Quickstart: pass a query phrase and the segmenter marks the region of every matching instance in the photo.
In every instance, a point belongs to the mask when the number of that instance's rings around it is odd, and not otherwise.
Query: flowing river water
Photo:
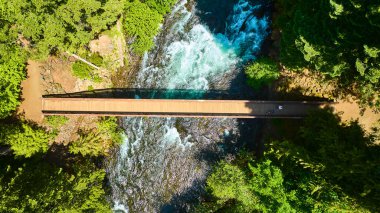
[[[171,118],[125,118],[123,124],[126,135],[124,142],[121,146],[107,161],[107,171],[115,212],[171,212],[186,211],[191,203],[196,201],[204,191],[205,180],[211,169],[211,164],[236,151],[240,141],[250,137],[252,143],[255,127],[255,121],[233,119]],[[185,89],[198,92],[193,96],[188,93],[186,98],[201,98],[206,91],[219,90],[236,92],[247,98],[252,98],[253,94],[245,86],[241,68],[244,63],[254,60],[260,52],[261,46],[269,32],[269,19],[266,1],[254,0],[231,0],[227,1],[213,0],[196,0],[195,2],[183,0],[176,5],[170,14],[166,18],[160,33],[155,40],[156,48],[145,55],[135,84],[135,88],[162,89]],[[166,98],[171,98],[169,93]]]

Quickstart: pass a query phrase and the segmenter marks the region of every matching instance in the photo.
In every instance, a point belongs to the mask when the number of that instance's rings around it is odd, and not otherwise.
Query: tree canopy
[[[10,1],[1,1],[0,6],[3,10],[3,14],[1,22],[14,25],[19,33],[31,42],[32,50],[38,57],[45,57],[50,53],[56,51],[71,51],[75,52],[81,46],[86,44],[103,30],[107,29],[110,24],[114,23],[123,12],[123,4],[124,0],[109,0],[105,1],[91,0],[73,0],[63,1],[57,0],[51,1],[31,0],[33,1],[14,0]]]
[[[356,85],[356,91],[363,101],[373,104],[372,101],[377,101],[374,97],[380,86],[380,36],[380,1],[334,0],[278,0],[281,6],[281,14],[277,22],[282,31],[281,54],[281,61],[287,68],[294,69],[300,69],[304,67],[319,71],[333,78],[338,78],[343,85]]]
[[[340,118],[328,111],[322,111],[312,112],[305,120],[303,125],[300,129],[297,138],[284,141],[272,141],[270,147],[271,153],[284,164],[288,165],[295,164],[317,175],[342,189],[346,194],[355,199],[363,206],[378,211],[380,199],[380,181],[378,173],[380,162],[380,146],[372,144],[372,137],[365,135],[363,130],[355,121],[348,124],[342,124]]]
[[[109,205],[105,199],[105,193],[102,187],[105,172],[101,169],[96,169],[92,163],[73,163],[69,170],[51,165],[36,157],[26,160],[16,160],[3,158],[0,161],[0,211],[3,212],[99,212],[111,212]]]
[[[232,162],[223,161],[216,165],[212,173],[207,179],[207,188],[210,196],[204,198],[200,206],[196,206],[196,211],[201,212],[330,212],[379,212],[379,177],[380,147],[372,144],[371,136],[366,136],[360,126],[355,123],[343,124],[338,117],[327,110],[319,110],[311,113],[302,124],[296,136],[279,141],[270,140],[264,156],[254,158],[253,153],[243,152]]]
[[[255,89],[259,89],[263,86],[270,83],[275,80],[279,78],[280,75],[278,67],[276,62],[272,59],[263,57],[258,59],[251,64],[246,67],[245,72],[247,76],[248,80],[247,82],[251,87]]]
[[[84,156],[98,156],[107,154],[110,148],[115,145],[121,144],[123,139],[122,132],[121,128],[117,125],[117,119],[114,117],[103,117],[97,124],[96,129],[80,130],[79,133],[79,138],[71,143],[70,142],[69,149],[70,152],[76,154],[80,154]]]
[[[251,212],[255,211],[266,212],[295,212],[288,202],[288,197],[283,186],[283,179],[281,171],[277,167],[273,166],[269,160],[267,161],[245,165],[247,167],[245,171],[238,166],[222,162],[216,167],[216,169],[207,180],[207,184],[213,196],[218,200],[216,206],[211,206],[211,209],[216,210],[222,210],[230,212]]]
[[[13,47],[8,45],[0,44],[0,107],[0,119],[10,116],[16,109],[20,103],[20,99],[19,94],[21,91],[20,83],[25,79],[26,75],[24,70],[25,68],[25,56],[20,48],[13,46]]]
[[[11,123],[6,123],[0,122],[0,145],[9,145],[13,151],[16,156],[20,156],[29,157],[37,153],[42,152],[42,153],[47,151],[49,146],[49,142],[53,139],[53,134],[46,132],[46,130],[41,128],[34,125],[29,124],[25,122],[15,121]]]
[[[126,34],[133,39],[133,43],[131,45],[135,53],[140,54],[140,55],[152,48],[153,44],[154,44],[153,39],[159,31],[159,25],[163,22],[163,17],[170,9],[176,1],[174,0],[150,0],[144,1],[134,0],[126,3],[126,14],[124,19]]]

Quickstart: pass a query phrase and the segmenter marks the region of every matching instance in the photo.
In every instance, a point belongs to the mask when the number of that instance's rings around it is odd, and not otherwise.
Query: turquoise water
[[[188,193],[185,200],[194,200],[202,192],[205,179],[210,168],[210,164],[205,160],[214,156],[223,156],[223,144],[227,137],[231,138],[232,143],[239,135],[238,121],[234,119],[195,119],[155,118],[125,118],[124,127],[127,136],[119,151],[109,158],[108,176],[112,189],[112,199],[114,203],[114,210],[122,212],[175,212],[178,206],[186,210],[186,202],[176,197],[184,197],[184,192]],[[214,14],[219,10],[207,11],[207,7],[200,8],[193,5],[191,11],[187,1],[181,1],[173,10],[162,27],[162,33],[156,39],[156,48],[145,55],[135,86],[137,88],[167,89],[171,90],[178,89],[194,90],[194,96],[201,98],[203,93],[212,90],[227,90],[234,86],[232,82],[241,71],[241,65],[254,60],[260,52],[260,48],[269,32],[269,17],[262,12],[264,6],[258,1],[239,0],[224,4],[217,1],[210,1],[210,8],[220,7],[221,14]],[[207,21],[209,16],[215,18],[212,25]],[[199,5],[205,5],[205,0],[198,0]]]

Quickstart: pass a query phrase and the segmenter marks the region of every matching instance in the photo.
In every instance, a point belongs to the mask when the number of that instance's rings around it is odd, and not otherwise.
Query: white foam
[[[188,89],[207,90],[211,87],[210,83],[215,82],[215,78],[227,73],[241,61],[253,60],[267,34],[266,30],[269,25],[267,17],[259,19],[251,15],[259,6],[254,6],[247,0],[241,0],[235,5],[226,25],[226,33],[214,35],[204,24],[193,24],[193,12],[187,11],[185,5],[188,1],[184,0],[175,6],[168,18],[178,20],[170,29],[156,60],[152,60],[158,55],[154,52],[143,54],[142,67],[137,77],[135,86],[143,88]],[[169,154],[178,155],[176,159],[181,158],[194,144],[190,142],[192,135],[182,136],[175,127],[175,119],[159,119],[127,118],[125,124],[127,137],[120,149],[120,154],[112,175],[115,179],[110,179],[113,190],[113,196],[115,204],[113,210],[127,212],[129,208],[123,205],[129,197],[134,197],[133,203],[145,209],[150,209],[147,203],[155,203],[154,198],[162,192],[157,188],[164,177],[165,172],[174,163],[167,159]],[[225,129],[224,133],[225,137],[231,134],[229,130]],[[144,194],[144,200],[140,200],[140,195]]]

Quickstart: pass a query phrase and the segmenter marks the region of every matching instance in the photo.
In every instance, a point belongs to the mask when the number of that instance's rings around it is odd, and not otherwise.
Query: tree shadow
[[[375,143],[376,132],[365,132],[357,121],[353,121],[346,123],[342,123],[339,115],[333,113],[332,108],[326,107],[326,108],[313,111],[307,118],[298,123],[298,126],[292,129],[292,133],[285,134],[280,137],[270,137],[266,141],[274,141],[272,146],[281,153],[285,153],[290,157],[283,157],[280,164],[285,166],[284,170],[290,178],[294,175],[290,167],[307,171],[322,177],[333,186],[335,186],[347,196],[347,195],[361,206],[375,212],[379,212],[380,188],[378,184],[380,181],[380,162],[378,157],[380,154],[380,145]],[[284,122],[278,126],[282,128],[290,123]],[[292,162],[293,166],[288,164]]]

